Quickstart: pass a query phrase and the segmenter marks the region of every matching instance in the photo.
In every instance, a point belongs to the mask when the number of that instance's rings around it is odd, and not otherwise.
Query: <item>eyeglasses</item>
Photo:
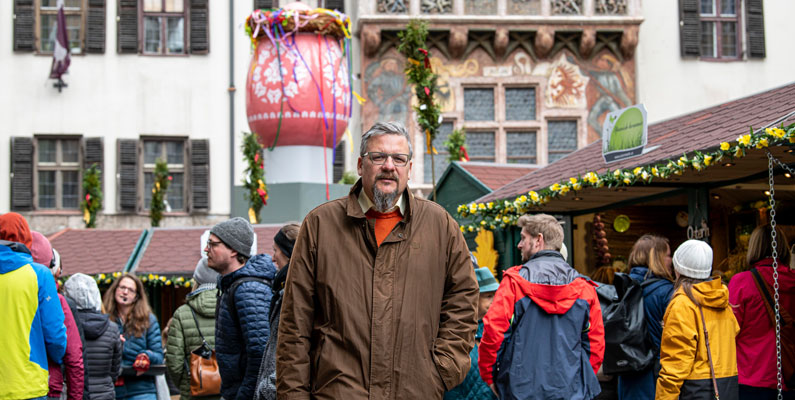
[[[134,294],[135,292],[136,294],[136,289],[134,288],[123,286],[118,286],[117,289],[117,291],[122,292],[127,291]]]
[[[387,158],[391,157],[395,166],[401,167],[406,166],[410,158],[409,154],[396,153],[370,152],[362,154],[362,157],[367,157],[374,164],[378,165],[382,165],[386,162]]]
[[[214,248],[219,245],[223,244],[223,242],[219,241],[214,241],[208,240],[207,242],[207,246],[210,248]]]

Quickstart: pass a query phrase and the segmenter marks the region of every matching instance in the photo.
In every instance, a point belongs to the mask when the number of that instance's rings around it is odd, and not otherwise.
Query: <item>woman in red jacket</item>
[[[775,327],[768,315],[762,295],[754,280],[753,269],[757,270],[769,288],[773,287],[772,229],[770,225],[764,225],[756,228],[751,235],[747,256],[748,269],[732,277],[728,286],[730,294],[729,300],[741,330],[736,338],[737,361],[739,377],[740,399],[777,399],[777,369]],[[782,308],[788,310],[791,315],[795,315],[795,272],[790,267],[790,252],[786,237],[780,229],[776,227],[776,235],[778,262],[779,301]],[[795,399],[795,388],[786,388],[784,399]]]

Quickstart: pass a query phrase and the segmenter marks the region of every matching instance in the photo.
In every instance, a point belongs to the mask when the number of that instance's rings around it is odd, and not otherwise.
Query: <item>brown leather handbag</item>
[[[189,372],[191,396],[204,396],[219,395],[221,387],[221,379],[215,352],[206,341],[199,327],[199,323],[193,308],[189,306],[193,318],[202,341],[202,345],[191,351],[190,355]]]

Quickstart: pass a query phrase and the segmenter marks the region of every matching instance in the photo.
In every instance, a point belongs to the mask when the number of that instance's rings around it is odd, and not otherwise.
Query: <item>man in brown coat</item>
[[[348,197],[329,202],[311,211],[304,220],[292,254],[281,314],[277,348],[277,390],[279,399],[441,399],[444,392],[462,383],[469,368],[469,351],[473,348],[477,319],[478,287],[467,246],[456,222],[437,204],[414,197],[406,188],[412,164],[412,148],[406,129],[398,123],[376,123],[362,138],[358,170],[361,178],[353,187]]]

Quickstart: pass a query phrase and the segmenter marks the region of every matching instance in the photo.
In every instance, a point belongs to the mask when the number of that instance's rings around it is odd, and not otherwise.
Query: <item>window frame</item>
[[[32,207],[34,211],[53,212],[79,212],[80,208],[80,197],[82,193],[83,165],[84,158],[83,145],[83,137],[80,135],[54,135],[43,134],[34,136],[33,167],[33,202]],[[49,208],[40,207],[39,178],[39,172],[43,171],[55,171],[55,207]],[[73,208],[67,208],[63,206],[63,171],[77,172],[78,196],[78,205]],[[56,143],[56,161],[43,164],[39,159],[39,140],[54,140]],[[63,163],[63,142],[72,140],[76,141],[78,145],[78,160],[74,162]]]
[[[145,158],[145,142],[159,142],[161,149],[161,154],[167,154],[166,142],[182,142],[183,164],[167,164],[170,175],[176,173],[182,173],[183,177],[183,186],[182,190],[183,208],[176,210],[172,207],[172,211],[163,213],[166,215],[187,215],[190,211],[190,182],[189,167],[190,161],[188,149],[190,142],[187,137],[162,137],[142,136],[139,141],[140,150],[138,153],[138,178],[140,183],[138,186],[138,196],[140,203],[137,207],[140,213],[148,214],[150,210],[146,200],[146,194],[151,192],[151,188],[146,185],[145,177],[147,173],[154,173],[155,167],[155,163],[147,164]],[[166,193],[166,200],[168,200],[168,193]]]
[[[145,0],[138,0],[138,14],[139,50],[139,54],[147,56],[160,56],[177,57],[190,55],[188,37],[190,33],[189,26],[190,22],[189,15],[189,4],[188,0],[181,0],[183,10],[180,12],[169,12],[165,11],[166,0],[159,0],[161,4],[161,11],[158,12],[144,11]],[[167,49],[168,39],[168,17],[181,17],[183,20],[183,53],[169,53]],[[162,17],[160,24],[160,41],[161,51],[156,53],[146,51],[146,38],[145,21],[146,17]]]
[[[58,7],[48,7],[43,10],[42,0],[34,0],[34,42],[35,54],[41,55],[52,56],[55,51],[46,51],[42,50],[42,39],[41,35],[42,21],[42,15],[54,15],[57,17]],[[64,10],[65,16],[76,15],[80,15],[80,35],[78,42],[80,45],[80,53],[73,53],[70,47],[70,56],[86,54],[86,42],[87,20],[88,0],[79,0],[81,5],[79,9],[75,10],[74,8],[64,6]]]
[[[714,14],[702,14],[700,7],[701,5],[699,1],[699,30],[703,22],[712,22],[714,35],[713,40],[713,55],[704,55],[701,51],[701,46],[699,42],[700,56],[701,60],[726,61],[733,61],[742,60],[744,55],[744,50],[742,17],[743,13],[742,2],[739,0],[712,0]],[[722,46],[722,32],[721,27],[723,22],[730,22],[735,23],[736,28],[735,32],[736,56],[724,56]],[[732,16],[721,14],[721,6],[723,2],[729,2],[731,1],[735,2],[735,14]]]

